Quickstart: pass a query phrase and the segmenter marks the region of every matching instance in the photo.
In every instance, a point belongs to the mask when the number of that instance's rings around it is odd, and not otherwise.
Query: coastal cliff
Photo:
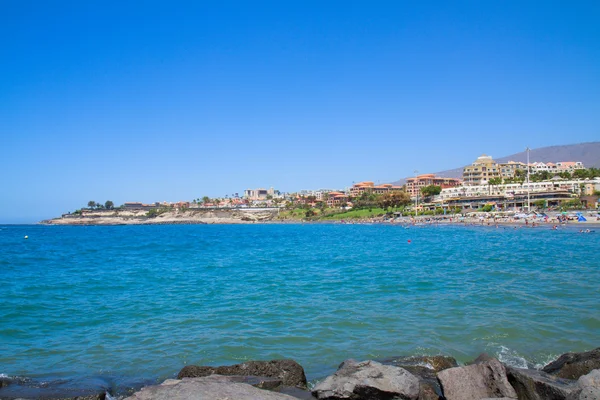
[[[41,221],[40,224],[49,225],[143,225],[166,224],[239,224],[272,221],[278,214],[278,209],[249,209],[192,209],[163,211],[156,213],[150,213],[144,210],[95,210],[85,211],[80,214],[65,214],[57,218]]]

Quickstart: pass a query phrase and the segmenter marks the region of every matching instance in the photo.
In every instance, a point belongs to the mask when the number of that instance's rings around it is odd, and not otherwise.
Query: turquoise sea
[[[600,346],[600,232],[581,234],[575,227],[554,231],[547,228],[523,229],[484,227],[429,226],[405,228],[391,225],[300,224],[296,225],[210,225],[75,227],[37,226],[0,226],[0,374],[43,380],[100,380],[118,388],[171,377],[187,364],[220,365],[258,359],[293,358],[305,367],[309,380],[327,376],[346,358],[368,359],[421,354],[447,354],[465,362],[485,351],[515,365],[542,365],[563,352],[588,350]]]

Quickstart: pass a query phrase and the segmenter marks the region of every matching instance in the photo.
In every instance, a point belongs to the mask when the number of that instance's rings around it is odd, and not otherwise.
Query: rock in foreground
[[[419,395],[419,379],[404,369],[396,366],[386,365],[373,361],[357,362],[353,360],[348,360],[341,364],[335,374],[328,377],[312,389],[314,394],[318,399],[337,400],[348,399],[354,400],[381,399],[405,399],[416,400]]]
[[[577,384],[582,390],[577,400],[600,400],[600,369],[596,369],[589,373],[579,378]]]
[[[587,374],[596,369],[600,369],[600,348],[595,349],[587,352],[577,353],[567,353],[562,355],[556,360],[545,366],[542,370],[547,373],[558,376],[560,378],[577,380],[582,376]]]
[[[458,366],[456,359],[447,356],[438,355],[434,356],[404,356],[382,359],[381,363],[387,365],[392,365],[403,368],[420,379],[420,389],[419,400],[436,400],[442,396],[442,391],[437,378],[436,373],[442,370]]]
[[[538,370],[516,368],[514,367],[507,367],[507,373],[508,379],[515,390],[519,399],[536,400],[549,400],[570,399],[579,394],[581,390],[574,381],[562,379]]]
[[[508,381],[504,365],[495,359],[463,367],[457,367],[443,370],[437,374],[443,390],[444,396],[449,400],[479,400],[485,398],[492,398],[505,397],[517,399],[517,395],[515,391]]]
[[[146,387],[124,400],[235,400],[298,400],[293,397],[283,394],[260,389],[245,383],[235,382],[231,377],[215,375],[198,378],[185,378],[181,380],[167,380],[160,385],[150,386]]]
[[[177,379],[188,378],[193,378],[209,376],[214,374],[221,375],[260,376],[264,377],[279,378],[284,386],[293,386],[302,388],[306,388],[307,382],[304,370],[300,364],[290,359],[282,359],[284,360],[261,361],[250,361],[245,363],[228,366],[210,367],[212,366],[196,366],[192,365],[184,367],[179,373]]]

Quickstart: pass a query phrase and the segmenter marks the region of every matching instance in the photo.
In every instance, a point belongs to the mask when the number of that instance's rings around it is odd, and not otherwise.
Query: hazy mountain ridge
[[[569,145],[549,146],[530,150],[530,162],[550,162],[573,161],[581,161],[586,168],[593,167],[600,167],[600,142],[589,142]],[[503,163],[508,161],[527,162],[527,157],[526,150],[512,155],[498,158],[494,157],[494,161]],[[434,175],[445,177],[462,178],[463,167],[437,172]],[[406,177],[391,183],[397,185],[403,185],[406,181]],[[473,157],[472,162],[482,154],[478,154]]]

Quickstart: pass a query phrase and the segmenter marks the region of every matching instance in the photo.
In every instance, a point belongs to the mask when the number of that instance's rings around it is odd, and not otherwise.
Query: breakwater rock
[[[307,381],[304,370],[300,364],[293,360],[287,359],[282,360],[262,361],[251,361],[240,364],[228,366],[213,367],[207,366],[196,366],[192,365],[184,367],[178,374],[178,379],[187,378],[193,378],[209,376],[214,374],[219,375],[257,376],[262,377],[276,378],[281,380],[281,384],[287,386],[303,388],[307,388]]]
[[[295,399],[342,400],[390,400],[394,399],[417,400],[471,400],[494,399],[555,400],[600,400],[600,369],[597,364],[600,360],[600,348],[589,352],[565,354],[541,370],[517,368],[505,365],[495,358],[483,354],[467,365],[459,366],[453,358],[444,356],[402,357],[389,358],[378,361],[372,360],[361,361],[349,360],[343,362],[335,373],[318,382],[310,392],[305,390],[306,381],[302,367],[292,360],[256,361],[224,367],[185,367],[178,375],[179,380],[169,380],[162,384],[144,389],[126,400],[197,399]]]
[[[564,354],[541,370],[518,368],[505,364],[494,358],[484,354],[463,366],[459,366],[454,358],[442,356],[396,357],[378,361],[372,360],[361,361],[349,360],[343,362],[335,373],[318,382],[309,391],[303,367],[293,360],[252,361],[228,366],[186,366],[179,373],[176,379],[169,379],[158,385],[149,385],[130,395],[125,400],[284,400],[302,399],[323,400],[472,400],[493,399],[534,400],[600,400],[600,368],[596,368],[600,362],[600,348],[588,352]],[[33,387],[29,393],[23,389],[27,383],[5,377],[1,379],[0,400],[9,399],[109,400],[123,399],[123,395],[113,397],[106,391],[82,393],[75,397],[67,395],[68,390],[59,395],[56,390],[48,392],[41,387]],[[10,391],[11,386],[21,386],[20,390]]]

